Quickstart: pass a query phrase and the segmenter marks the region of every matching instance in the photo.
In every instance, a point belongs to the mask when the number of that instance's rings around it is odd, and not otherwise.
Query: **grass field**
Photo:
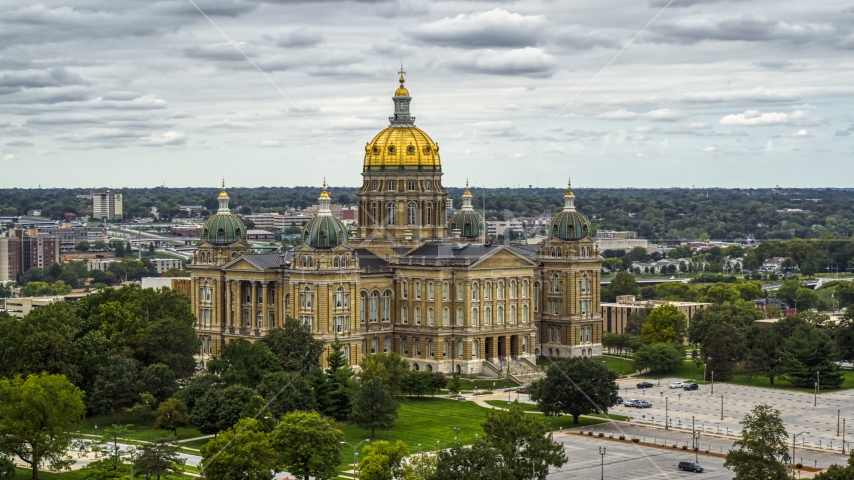
[[[39,470],[39,479],[44,480],[83,480],[86,476],[88,472],[78,470],[74,471],[54,473]],[[32,471],[24,469],[18,468],[17,473],[16,480],[28,480],[32,478]],[[187,479],[195,479],[199,477],[189,476],[191,475],[184,475],[180,476],[171,476],[161,477],[162,480]],[[139,478],[144,478],[140,476]]]
[[[172,436],[172,431],[160,430],[152,428],[153,421],[146,427],[141,427],[134,425],[130,426],[129,433],[125,438],[141,441],[151,441]],[[115,423],[115,417],[111,415],[95,415],[87,418],[83,427],[79,432],[83,433],[97,435],[101,434],[104,428],[110,426]],[[205,436],[194,427],[187,427],[185,428],[179,428],[177,438],[178,440]],[[120,417],[121,425],[132,424],[133,419]]]
[[[605,419],[617,420],[622,421],[627,419],[627,416],[609,413],[607,417],[602,414],[589,414],[585,416],[599,417]],[[509,406],[507,400],[486,400],[485,403],[498,408],[508,408]],[[537,405],[526,403],[520,403],[520,404],[525,412],[541,412],[537,406]],[[591,423],[584,423],[585,418],[580,420],[582,425],[595,424],[600,422],[594,421]]]

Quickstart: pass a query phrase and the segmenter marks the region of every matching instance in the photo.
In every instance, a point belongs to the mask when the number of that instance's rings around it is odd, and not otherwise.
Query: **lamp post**
[[[601,458],[601,471],[600,480],[604,480],[604,457],[606,453],[606,448],[604,447],[599,447],[599,454]]]
[[[814,407],[817,406],[817,393],[820,388],[820,372],[818,369],[816,372],[817,375],[816,388],[814,396]]]
[[[458,444],[458,437],[460,429],[460,427],[458,426],[454,426],[453,429],[455,432],[455,443]]]
[[[793,480],[795,478],[794,469],[795,463],[796,441],[795,441],[798,436],[801,436],[805,434],[809,434],[811,432],[807,431],[806,432],[802,432],[797,434],[793,434],[793,439],[792,443],[793,451],[791,462],[792,470],[792,476]]]
[[[711,371],[711,393],[713,396],[714,392],[714,371]]]
[[[667,397],[665,397],[665,430],[667,430],[669,429],[668,424],[668,402],[669,398]]]
[[[723,410],[724,396],[725,395],[721,394],[721,412],[720,419],[722,422],[723,418]]]
[[[357,469],[358,461],[357,463],[358,454],[357,449],[361,444],[366,442],[370,442],[370,439],[366,439],[354,445],[351,443],[343,441],[339,442],[343,445],[344,444],[351,446],[353,448],[354,456],[354,471],[355,479],[358,480],[358,473]]]

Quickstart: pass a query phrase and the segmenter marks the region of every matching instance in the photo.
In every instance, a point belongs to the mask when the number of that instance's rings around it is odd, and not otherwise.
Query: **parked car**
[[[672,389],[676,389],[681,388],[685,385],[683,383],[678,381],[674,381],[669,384],[669,388]]]
[[[527,394],[530,392],[524,387],[520,387],[516,389],[516,393],[521,394]]]
[[[684,471],[689,471],[697,473],[701,473],[705,470],[697,463],[689,461],[681,461],[678,466],[678,469]]]
[[[688,383],[684,384],[683,389],[686,390],[698,390],[699,386],[697,383],[691,382],[692,383]]]
[[[617,397],[617,402],[616,402],[619,406],[619,404],[623,404],[624,402],[623,398],[620,396]]]
[[[641,389],[642,388],[653,388],[654,386],[653,384],[649,382],[644,381],[637,384],[637,388]]]
[[[635,402],[634,406],[637,408],[648,408],[652,407],[651,403],[641,400],[636,402]]]
[[[624,401],[623,405],[626,407],[634,407],[636,402],[638,402],[638,400],[634,399],[630,399],[625,401]]]

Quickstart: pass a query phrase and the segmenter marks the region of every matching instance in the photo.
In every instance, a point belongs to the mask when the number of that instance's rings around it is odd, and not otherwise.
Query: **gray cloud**
[[[467,48],[500,47],[528,47],[538,45],[547,26],[545,18],[541,16],[525,16],[497,8],[491,11],[457,15],[452,18],[446,18],[410,29],[405,29],[403,33],[414,39],[423,42],[443,46]]]
[[[223,62],[246,62],[245,57],[231,43],[218,43],[205,45],[193,46],[184,49],[183,54],[190,58]],[[248,45],[242,45],[238,43],[242,51],[251,58],[257,56]]]
[[[44,72],[4,74],[0,77],[0,89],[9,89],[15,91],[24,88],[35,88],[56,87],[72,85],[88,85],[89,83],[78,74],[66,70],[65,68],[59,67],[52,68]]]
[[[236,17],[253,11],[258,8],[258,3],[239,0],[199,0],[196,2],[206,15],[213,17]],[[153,11],[161,15],[177,15],[190,16],[196,18],[200,16],[199,12],[192,4],[185,0],[174,0],[172,1],[159,1],[154,3],[152,7]]]
[[[449,65],[456,71],[466,71],[494,75],[534,77],[550,77],[554,72],[557,66],[557,62],[554,57],[538,48],[527,47],[523,49],[505,50],[494,50],[490,49],[470,52],[449,61]]]
[[[307,30],[309,29],[301,28],[280,37],[276,40],[276,46],[283,48],[303,48],[318,45],[324,41],[324,37],[318,33]]]
[[[28,141],[20,140],[16,140],[14,141],[6,142],[7,147],[8,146],[17,147],[24,147],[36,145],[33,143]]]

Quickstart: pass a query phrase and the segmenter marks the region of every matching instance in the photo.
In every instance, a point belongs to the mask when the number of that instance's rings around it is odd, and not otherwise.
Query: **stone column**
[[[270,328],[267,322],[269,321],[267,313],[268,311],[268,301],[269,291],[268,286],[266,282],[259,282],[259,292],[261,300],[259,310],[261,312],[262,324],[265,327],[261,330],[265,330]],[[257,318],[256,320],[256,330],[257,328]]]
[[[255,281],[251,281],[251,286],[250,311],[250,325],[247,327],[250,331],[256,327],[256,321],[258,310],[258,305],[257,300],[259,284]]]

